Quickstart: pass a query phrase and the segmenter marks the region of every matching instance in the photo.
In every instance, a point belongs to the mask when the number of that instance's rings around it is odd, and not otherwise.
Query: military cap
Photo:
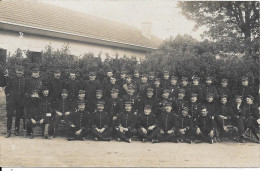
[[[102,95],[103,91],[99,89],[98,89],[97,88],[96,93],[101,93]]]
[[[178,77],[177,77],[173,75],[171,76],[171,80],[178,80]]]
[[[147,77],[147,74],[146,73],[142,73],[141,76],[142,77]]]
[[[32,69],[32,72],[35,73],[39,72],[39,68],[37,67],[36,67]]]
[[[237,98],[242,99],[242,96],[238,95],[237,96],[236,94],[235,99],[239,99]]]
[[[105,105],[105,101],[101,100],[98,100],[97,103],[98,106],[104,106]]]
[[[81,94],[85,94],[85,90],[79,90],[79,92],[77,93]]]
[[[24,71],[24,67],[20,65],[16,65],[15,68],[16,70],[20,71]]]
[[[85,105],[85,101],[83,100],[78,100],[77,103],[77,105]]]
[[[178,92],[179,93],[185,94],[185,90],[183,89],[179,89]]]
[[[193,76],[192,79],[193,80],[199,80],[201,79],[197,76]]]
[[[249,99],[254,100],[254,97],[252,95],[248,95],[247,98],[251,98]]]
[[[96,72],[91,72],[90,71],[89,76],[96,76]]]
[[[148,88],[147,89],[147,94],[149,92],[153,92],[154,90],[154,89],[150,87]]]
[[[188,107],[184,106],[182,109],[182,110],[187,111],[189,111]]]
[[[160,78],[156,77],[155,79],[154,77],[154,81],[160,81]]]
[[[139,73],[140,72],[137,68],[136,70],[135,68],[134,73]]]
[[[124,69],[123,71],[122,69],[121,74],[126,74],[127,73]]]
[[[212,76],[208,76],[207,75],[206,80],[213,80],[213,77]]]
[[[131,83],[128,87],[129,90],[134,90],[135,88],[136,87],[132,84]]]
[[[169,71],[166,70],[164,71],[163,72],[164,75],[169,75]]]
[[[221,81],[221,83],[227,83],[228,81],[228,79],[224,78],[222,78]]]
[[[132,106],[132,102],[130,101],[126,101],[124,104],[125,106],[130,105]]]
[[[206,109],[208,108],[204,105],[202,105],[201,108],[201,110]]]
[[[242,77],[242,81],[248,81],[248,77],[244,76]]]
[[[154,71],[150,71],[149,74],[149,75],[154,76],[155,75]]]
[[[206,93],[206,96],[209,97],[213,97],[215,95],[212,93],[208,93],[210,92]]]
[[[61,70],[59,68],[55,68],[54,71],[54,73],[61,73]]]
[[[68,90],[66,89],[62,89],[61,93],[68,93]]]
[[[167,102],[166,101],[165,106],[172,106],[172,103],[171,102]]]
[[[222,98],[227,98],[227,95],[226,94],[222,94],[221,97]]]
[[[188,81],[188,78],[186,77],[182,77],[182,79],[180,80],[184,81]]]
[[[46,90],[50,90],[49,89],[47,86],[42,86],[42,91]]]
[[[38,90],[32,90],[33,91],[30,93],[34,94],[32,93],[37,93],[38,95]]]
[[[143,107],[146,108],[151,109],[153,107],[151,105],[147,104]]]
[[[128,74],[127,73],[126,78],[132,78],[132,75]]]
[[[118,93],[120,91],[118,89],[114,88],[112,88],[111,93]]]
[[[164,88],[163,93],[171,93],[171,90],[167,89],[165,89]]]
[[[196,93],[192,93],[191,96],[192,97],[197,97],[197,94]]]

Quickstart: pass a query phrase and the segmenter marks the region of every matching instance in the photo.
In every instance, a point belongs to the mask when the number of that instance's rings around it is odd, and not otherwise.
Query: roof
[[[142,35],[141,31],[136,28],[132,27],[128,25],[103,19],[93,16],[84,14],[60,7],[39,2],[27,1],[0,1],[0,29],[6,29],[10,27],[5,27],[5,25],[11,25],[19,27],[28,28],[32,29],[29,31],[35,34],[45,34],[42,32],[34,32],[35,29],[42,31],[54,32],[80,37],[84,37],[89,39],[84,39],[87,41],[91,39],[98,40],[94,43],[100,43],[104,44],[109,43],[109,45],[116,46],[125,45],[122,47],[128,48],[132,48],[137,47],[142,50],[156,49],[160,44],[163,41],[152,34],[151,40]],[[64,39],[69,37],[63,37]],[[83,39],[78,40],[83,41]]]

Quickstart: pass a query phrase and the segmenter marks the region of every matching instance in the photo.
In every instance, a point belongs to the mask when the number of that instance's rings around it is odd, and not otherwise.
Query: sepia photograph
[[[260,168],[260,130],[259,37],[259,1],[185,1],[163,0],[0,0],[0,167],[7,168],[11,171],[21,168]]]

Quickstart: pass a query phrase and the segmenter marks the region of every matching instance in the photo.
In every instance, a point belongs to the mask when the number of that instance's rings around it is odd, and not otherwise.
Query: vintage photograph
[[[128,168],[213,168],[260,168],[260,110],[259,99],[260,95],[259,74],[259,1],[184,1],[162,0],[0,0],[0,166],[14,168],[34,167],[103,168],[113,167]]]

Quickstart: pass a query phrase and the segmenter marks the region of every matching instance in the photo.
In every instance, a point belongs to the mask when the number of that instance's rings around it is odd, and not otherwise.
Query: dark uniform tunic
[[[110,137],[112,132],[112,128],[110,127],[109,126],[109,114],[105,111],[95,111],[92,116],[92,120],[91,124],[92,126],[92,130],[93,136],[98,138],[102,140],[104,140],[104,138],[108,138]],[[105,128],[104,132],[100,133],[96,130],[96,128],[100,129]]]
[[[52,78],[54,79],[52,79],[48,82],[49,92],[51,98],[54,103],[61,95],[61,92],[64,87],[64,81],[60,79]]]
[[[160,84],[163,89],[169,89],[170,87],[170,80],[168,79],[169,80],[162,79],[161,84]]]
[[[258,129],[258,125],[257,121],[260,117],[260,116],[257,108],[258,107],[253,104],[246,104],[243,109],[244,115],[245,115],[246,123],[246,127],[252,130],[252,132],[256,137],[259,142],[259,138],[257,134]]]
[[[78,98],[78,93],[81,86],[79,81],[77,80],[71,80],[67,82],[65,87],[67,88],[68,92],[68,98],[72,100],[74,100]]]
[[[71,111],[72,106],[71,108],[72,103],[71,102],[68,98],[67,96],[67,98],[63,99],[65,98],[61,98],[57,100],[56,99],[54,110],[62,113],[62,116],[59,116],[59,115],[55,113],[54,120],[54,126],[55,128],[58,124],[60,120],[65,120],[66,124],[68,120],[68,117],[69,115],[66,116],[65,113],[68,112],[73,112],[75,111]]]
[[[216,99],[218,98],[218,93],[216,87],[213,85],[205,85],[202,90],[203,90],[203,97],[202,101],[206,102],[204,101],[206,101],[206,96],[208,93],[213,94],[213,98]]]
[[[132,110],[136,112],[138,111],[138,100],[136,95],[132,95],[132,96],[128,94],[124,95],[123,95],[122,99],[124,105],[125,102],[131,102],[132,104]]]
[[[174,100],[176,99],[178,95],[179,87],[178,85],[170,85],[169,89],[171,90],[170,97],[171,98]]]
[[[239,104],[235,103],[232,106],[232,107],[234,114],[232,120],[233,121],[235,126],[238,128],[238,132],[239,136],[242,136],[245,131],[245,113],[243,111],[243,105],[244,107],[243,103]]]
[[[202,86],[198,85],[191,85],[190,90],[189,99],[192,93],[198,94],[197,95],[197,100],[198,102],[202,102],[203,94]]]
[[[180,137],[184,139],[189,138],[193,138],[195,134],[195,130],[196,132],[194,125],[194,124],[191,117],[187,116],[179,115],[178,118],[178,129],[186,129],[185,134],[183,134],[179,133]]]
[[[145,97],[141,99],[139,103],[139,108],[138,106],[139,110],[138,109],[139,113],[143,113],[144,111],[144,109],[145,105],[149,105],[152,106],[152,111],[156,116],[158,113],[158,101],[154,98],[153,97],[151,98]]]
[[[163,90],[161,87],[155,87],[154,85],[154,88],[153,97],[157,99],[158,100],[160,100],[162,98]]]
[[[204,117],[205,116],[200,115],[196,121],[196,125],[199,129],[200,128],[203,138],[204,137],[208,136],[208,135],[213,129],[213,127],[212,118],[208,115]]]
[[[197,102],[191,103],[193,102],[189,102],[188,105],[189,110],[189,114],[191,118],[192,121],[196,121],[197,118],[200,112],[200,104]]]
[[[118,117],[120,112],[122,111],[123,103],[122,105],[122,100],[119,98],[114,98],[116,99],[111,98],[107,100],[105,107],[105,109],[109,116],[110,122],[109,126],[111,126],[109,127],[115,126],[116,121],[113,120],[114,115],[115,116]]]
[[[255,96],[256,92],[255,94],[254,91],[252,87],[248,86],[241,86],[238,88],[237,95],[238,95],[242,96],[243,102],[245,105],[246,103],[246,99],[248,95]]]
[[[28,79],[27,79],[25,83],[25,87],[26,91],[25,94],[26,92],[26,96],[30,96],[33,90],[37,90],[39,92],[41,91],[42,85],[42,80],[40,78],[36,78],[32,77]]]
[[[139,120],[139,124],[140,126],[138,130],[139,135],[143,138],[147,138],[151,140],[151,139],[158,138],[158,134],[160,130],[158,126],[158,121],[156,117],[153,113],[148,114],[150,115],[145,115],[143,112],[140,116]],[[142,127],[146,129],[147,130],[147,134],[144,134],[142,130],[141,129]],[[152,130],[148,130],[149,127],[153,125],[157,126]]]
[[[176,111],[177,115],[180,115],[183,107],[186,106],[188,105],[186,104],[188,104],[186,100],[182,99],[175,99],[173,102],[173,110]]]
[[[46,123],[50,124],[54,116],[52,115],[54,115],[53,111],[53,107],[52,106],[50,97],[46,97],[44,96],[40,98],[40,112],[43,117],[44,115],[44,118],[46,122]],[[46,113],[51,113],[51,116],[47,116]]]
[[[101,89],[101,86],[99,81],[98,80],[94,80],[94,81],[89,80],[85,82],[86,98],[89,102],[90,100],[95,98],[96,94],[96,90]]]

